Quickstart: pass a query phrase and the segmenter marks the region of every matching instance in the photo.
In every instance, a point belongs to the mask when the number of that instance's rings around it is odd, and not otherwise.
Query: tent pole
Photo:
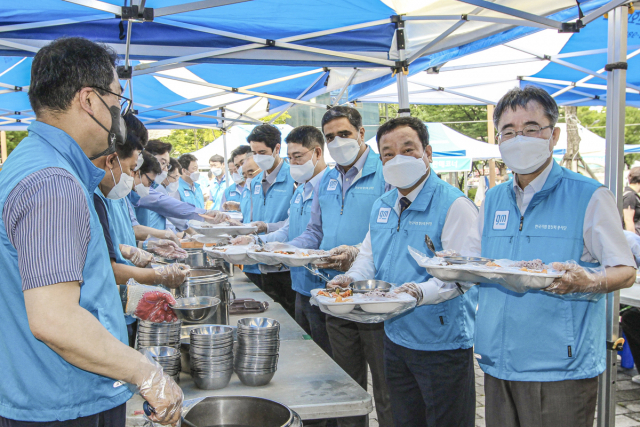
[[[626,70],[622,69],[614,69],[607,74],[607,110],[605,168],[605,184],[613,193],[616,198],[619,213],[621,213],[622,201],[622,186],[624,130],[625,114],[625,92]],[[597,427],[614,427],[615,421],[617,362],[617,355],[616,351],[606,350],[606,370],[599,378],[599,387]],[[608,16],[608,56],[607,60],[609,64],[626,61],[627,47],[627,30],[628,8],[623,6],[614,9]],[[606,295],[606,341],[616,341],[619,335],[619,290]]]
[[[487,106],[487,120],[488,142],[490,144],[495,144],[495,132],[493,120],[494,106],[495,105],[489,104]],[[496,184],[495,163],[495,159],[489,159],[489,188],[493,188]]]
[[[228,158],[227,147],[226,136],[227,130],[225,126],[225,121],[224,119],[225,115],[225,111],[224,107],[220,109],[222,118],[222,122],[223,144],[224,155],[225,177],[225,188],[229,188],[229,184],[228,163]]]
[[[399,63],[407,64],[393,70],[396,75],[398,92],[399,107],[398,112],[398,117],[410,116],[410,111],[408,87],[408,82],[407,78],[408,74],[408,65],[406,62],[405,41],[404,30],[404,21],[400,19],[396,24],[396,38]]]

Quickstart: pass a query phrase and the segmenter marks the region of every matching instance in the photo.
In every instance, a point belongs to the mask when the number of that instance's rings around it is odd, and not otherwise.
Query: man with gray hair
[[[559,166],[552,158],[553,149],[561,134],[557,126],[558,108],[553,98],[541,88],[513,88],[498,103],[493,116],[503,161],[514,171],[514,178],[488,191],[468,243],[471,253],[488,258],[533,261],[523,267],[540,271],[540,261],[565,273],[545,289],[516,292],[496,284],[480,284],[476,321],[475,352],[480,366],[485,373],[486,425],[492,427],[578,427],[593,425],[597,393],[598,377],[606,367],[605,314],[604,294],[632,286],[635,278],[635,263],[620,226],[620,216],[612,193],[596,181]]]

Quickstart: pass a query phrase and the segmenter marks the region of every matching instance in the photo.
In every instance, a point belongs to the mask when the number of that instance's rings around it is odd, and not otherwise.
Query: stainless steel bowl
[[[238,321],[238,333],[265,332],[263,333],[270,332],[269,329],[275,329],[279,330],[280,326],[279,322],[277,320],[264,317],[259,317],[255,318],[243,318]]]
[[[165,346],[156,346],[152,347],[147,347],[139,351],[144,354],[148,354],[154,358],[172,358],[179,357],[179,351],[173,347]]]
[[[270,383],[274,376],[276,372],[268,373],[254,373],[240,370],[236,372],[240,380],[244,385],[249,386],[255,387],[264,386]]]
[[[221,389],[225,387],[229,384],[233,372],[232,370],[225,372],[221,375],[209,376],[199,376],[197,375],[193,377],[194,382],[196,386],[201,389],[210,390],[216,390]]]
[[[185,415],[185,419],[199,426],[228,426],[265,427],[299,427],[299,418],[286,406],[270,400],[261,398],[244,396],[212,396],[204,399],[198,403]]]
[[[378,290],[383,292],[387,292],[391,289],[392,285],[388,282],[377,280],[363,280],[361,281],[356,281],[351,283],[350,286],[354,293],[364,293],[369,292],[374,290]]]
[[[180,320],[191,321],[204,321],[213,317],[220,303],[220,299],[208,296],[197,296],[199,297],[182,298],[178,299],[175,304],[171,306],[172,309],[176,315]]]

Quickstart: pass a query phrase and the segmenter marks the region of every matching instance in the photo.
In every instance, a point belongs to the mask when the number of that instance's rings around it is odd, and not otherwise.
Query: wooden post
[[[488,142],[490,144],[495,144],[495,130],[493,122],[494,105],[487,105],[487,120]],[[495,159],[489,159],[489,166],[490,170],[489,175],[489,189],[495,186],[496,182],[495,163]]]
[[[7,154],[7,146],[6,131],[0,131],[0,154],[2,162],[3,164],[6,160],[8,155]]]

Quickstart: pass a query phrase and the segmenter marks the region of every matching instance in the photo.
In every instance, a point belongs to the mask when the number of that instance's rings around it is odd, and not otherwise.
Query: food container
[[[207,237],[214,237],[226,234],[231,236],[252,234],[257,232],[257,227],[248,225],[234,226],[226,224],[220,224],[216,225],[207,223],[202,221],[190,220],[189,225],[199,234],[205,235]]]
[[[353,291],[355,293],[364,293],[369,292],[373,290],[379,290],[383,292],[387,292],[392,289],[392,284],[384,281],[378,280],[363,280],[352,282],[349,286]]]
[[[201,296],[216,297],[221,301],[217,309],[213,318],[204,319],[200,321],[184,321],[185,324],[201,323],[226,325],[229,321],[229,307],[235,297],[228,280],[228,276],[219,271],[207,269],[192,269],[185,281],[178,289],[172,290],[172,293],[178,298],[200,297]]]
[[[303,427],[299,415],[284,405],[277,402],[262,398],[245,396],[213,396],[204,399],[193,406],[183,418],[188,421],[198,426],[227,426],[250,427]]]
[[[379,323],[390,319],[414,308],[417,303],[416,299],[412,296],[405,293],[400,293],[396,294],[390,293],[380,296],[376,295],[370,296],[363,293],[356,293],[347,297],[343,297],[344,301],[336,302],[334,298],[317,294],[325,289],[315,289],[311,291],[311,304],[319,306],[320,310],[325,313],[347,320],[363,323]]]
[[[214,322],[214,317],[220,303],[220,299],[216,297],[200,296],[201,297],[180,298],[171,307],[177,317],[181,320],[189,322],[204,322],[209,323]]]

